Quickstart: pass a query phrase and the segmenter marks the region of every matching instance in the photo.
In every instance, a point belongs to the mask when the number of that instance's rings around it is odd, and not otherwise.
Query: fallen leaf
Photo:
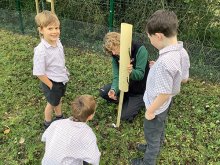
[[[4,129],[4,134],[8,134],[10,132],[10,128],[9,128],[5,130]]]
[[[25,140],[22,136],[19,141],[19,144],[23,144],[25,141]]]

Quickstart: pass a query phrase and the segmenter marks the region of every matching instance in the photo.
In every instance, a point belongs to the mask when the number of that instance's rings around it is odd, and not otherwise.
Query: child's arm
[[[85,136],[82,138],[83,149],[80,155],[80,159],[81,159],[87,162],[92,165],[99,165],[100,163],[100,158],[101,154],[98,148],[97,142],[96,135],[92,132],[87,131],[87,135],[83,135]]]
[[[117,94],[119,91],[119,67],[118,63],[115,58],[112,57],[112,67],[113,75],[113,79],[111,87],[111,89],[113,89],[116,95],[117,95]]]
[[[189,74],[190,62],[188,54],[185,50],[184,48],[184,55],[183,53],[181,62],[182,68],[182,81],[180,82],[184,83],[187,83],[189,78]]]
[[[184,79],[180,82],[185,83],[189,82],[188,81],[188,79]]]
[[[138,51],[137,53],[136,60],[136,65],[134,70],[133,68],[130,75],[130,79],[138,81],[142,80],[144,78],[145,70],[147,63],[148,57],[148,53],[145,47],[143,46],[141,46]]]
[[[53,84],[52,83],[48,78],[46,75],[40,75],[42,76],[37,76],[39,79],[51,89],[52,89]]]
[[[148,120],[151,120],[155,118],[155,114],[154,112],[160,108],[167,100],[168,102],[168,98],[169,99],[171,95],[169,94],[159,94],[153,102],[147,109],[145,114],[145,118]]]

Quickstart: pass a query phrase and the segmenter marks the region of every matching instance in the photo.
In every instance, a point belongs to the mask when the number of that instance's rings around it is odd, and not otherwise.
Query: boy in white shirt
[[[83,95],[78,97],[73,101],[71,105],[72,113],[72,117],[66,119],[54,121],[51,125],[47,128],[42,137],[42,141],[46,143],[45,152],[44,156],[42,160],[42,165],[81,165],[85,162],[89,163],[93,165],[99,165],[100,157],[100,153],[97,144],[96,136],[90,127],[86,123],[87,121],[92,120],[95,113],[96,107],[96,102],[94,98],[90,95]]]
[[[61,99],[65,94],[67,82],[69,81],[69,73],[65,65],[65,59],[63,47],[59,39],[60,35],[60,21],[54,13],[46,10],[36,15],[35,20],[41,37],[41,41],[38,46],[34,48],[33,69],[33,74],[39,78],[41,82],[41,87],[46,98],[47,102],[44,112],[45,119],[44,124],[45,130],[51,124],[52,120],[52,114],[54,110],[56,119],[57,120],[63,118],[61,107]]]

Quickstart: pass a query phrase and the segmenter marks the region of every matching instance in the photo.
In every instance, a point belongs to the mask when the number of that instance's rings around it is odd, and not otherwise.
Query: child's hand
[[[145,117],[147,120],[151,120],[155,118],[155,114],[153,113],[151,113],[148,111],[145,112]]]
[[[109,90],[108,94],[109,98],[114,99],[112,100],[117,100],[117,95],[116,97],[115,92],[112,88],[111,90]]]
[[[150,68],[154,65],[155,61],[151,61],[150,60],[149,65]]]
[[[133,69],[133,65],[131,64],[128,65],[128,69],[129,75],[131,73]]]
[[[50,85],[47,87],[51,88],[49,89],[52,90],[53,84],[50,80]]]

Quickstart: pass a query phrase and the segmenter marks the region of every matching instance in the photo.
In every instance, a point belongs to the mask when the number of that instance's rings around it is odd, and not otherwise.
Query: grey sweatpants
[[[121,119],[124,120],[132,121],[134,117],[138,114],[141,109],[144,108],[143,94],[132,94],[128,92],[127,91],[124,95],[124,98],[122,108]],[[111,84],[108,84],[103,87],[99,89],[100,93],[100,96],[105,99],[109,102],[118,103],[118,100],[113,100],[108,97],[108,93],[111,88]]]
[[[143,160],[145,165],[156,165],[156,160],[160,150],[161,146],[164,141],[165,135],[165,123],[170,106],[165,111],[160,114],[156,115],[156,117],[152,120],[147,120],[145,117],[144,122],[144,130],[145,140],[147,141],[147,145]]]

